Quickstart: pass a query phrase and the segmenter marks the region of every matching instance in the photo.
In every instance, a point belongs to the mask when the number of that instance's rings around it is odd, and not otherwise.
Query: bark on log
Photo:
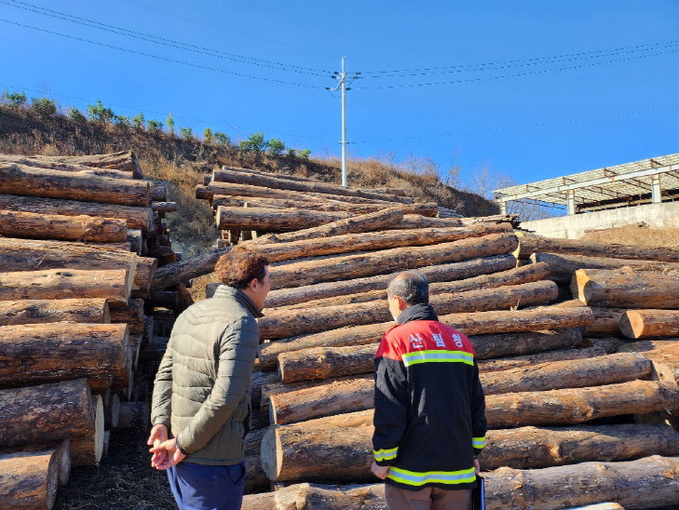
[[[106,376],[120,377],[129,369],[126,365],[128,335],[126,324],[94,324],[48,323],[0,327],[0,384],[5,385],[27,382]]]
[[[146,326],[147,318],[144,313],[144,300],[140,299],[130,299],[126,305],[112,304],[110,307],[110,312],[111,322],[116,323],[124,323],[128,324],[130,334],[144,334],[146,331]],[[148,318],[152,322],[152,317]]]
[[[250,174],[231,170],[225,167],[220,170],[213,171],[213,181],[218,182],[225,182],[239,184],[245,184],[287,190],[347,196],[354,196],[378,200],[402,203],[412,203],[412,199],[377,193],[368,192],[355,188],[309,180],[305,181],[294,181],[262,173],[255,174],[255,173]]]
[[[125,242],[127,237],[127,221],[108,218],[100,218],[89,216],[70,216],[43,214],[27,212],[19,212],[8,210],[0,210],[0,235],[15,237],[42,239],[50,239],[97,242]]]
[[[141,229],[146,232],[152,230],[153,212],[151,208],[128,206],[69,200],[0,194],[0,209],[7,210],[29,212],[39,214],[70,216],[89,216],[118,219],[126,222],[128,229]]]
[[[62,322],[93,323],[111,323],[108,302],[104,299],[67,299],[51,300],[16,300],[0,302],[0,326]]]
[[[582,269],[575,272],[571,285],[571,291],[574,297],[588,305],[617,308],[642,308],[675,309],[679,308],[679,276],[672,276],[656,272],[637,272],[627,268],[615,271],[607,270],[588,270]]]
[[[363,486],[357,485],[339,486],[335,485],[321,486],[302,483],[271,492],[245,496],[243,500],[244,508],[251,510],[284,510],[294,509],[315,510],[386,510],[386,503],[384,497],[384,483]]]
[[[619,269],[625,266],[636,268],[643,270],[656,270],[661,271],[668,270],[679,270],[679,263],[661,262],[654,260],[635,260],[619,258],[598,257],[592,256],[545,253],[535,253],[530,256],[531,263],[543,262],[548,264],[551,272],[550,278],[561,284],[570,284],[574,272],[580,269]]]
[[[131,295],[134,298],[145,298],[149,295],[155,274],[158,267],[158,259],[151,257],[138,257],[136,260],[136,268],[133,281],[133,289]]]
[[[323,331],[328,329],[328,324],[338,327],[384,322],[392,317],[384,301],[372,301],[367,303],[322,307],[309,310],[291,309],[281,309],[269,312],[265,317],[259,319],[260,335],[262,339],[278,339]],[[558,290],[556,284],[548,280],[517,285],[456,293],[437,294],[430,297],[430,303],[438,313],[443,314],[504,309],[547,304],[557,297]]]
[[[524,367],[529,367],[540,363],[568,360],[587,359],[606,355],[607,351],[603,347],[597,346],[592,347],[544,352],[528,355],[509,357],[501,359],[494,359],[478,360],[479,369],[482,373],[486,373]]]
[[[9,509],[23,508],[48,510],[53,507],[56,497],[58,482],[59,469],[56,449],[39,452],[27,452],[7,454],[0,454],[0,508]]]
[[[652,381],[634,381],[595,387],[489,395],[486,399],[486,415],[489,428],[501,428],[528,425],[552,425],[575,424],[606,417],[666,411],[675,412],[679,410],[676,388],[669,388],[663,383]]]
[[[516,244],[515,234],[492,234],[487,236],[462,240],[430,246],[387,249],[372,253],[323,257],[280,265],[275,265],[271,270],[273,288],[296,287],[325,281],[356,278],[375,274],[377,271],[381,274],[423,267],[428,265],[459,261],[508,253]]]
[[[649,340],[627,343],[619,348],[621,352],[639,352],[656,364],[656,366],[660,364],[668,366],[673,372],[674,378],[679,382],[679,340],[675,339],[669,340]]]
[[[272,290],[267,296],[266,307],[273,308],[296,304],[319,299],[386,289],[389,281],[402,271],[392,273],[355,279],[346,281],[330,282],[287,289]],[[427,276],[429,283],[457,280],[508,270],[515,267],[516,259],[510,255],[498,255],[489,257],[453,263],[421,267],[417,269]]]
[[[71,439],[71,461],[73,466],[92,465],[98,465],[102,457],[104,448],[105,422],[103,404],[101,395],[93,395],[93,405],[95,417],[94,422],[94,430],[92,433],[75,437]]]
[[[575,348],[581,344],[582,340],[579,328],[571,328],[555,331],[513,332],[478,335],[469,337],[475,350],[477,359],[495,359],[510,356],[517,356],[554,350]]]
[[[571,466],[560,466],[526,471],[502,468],[486,474],[486,509],[491,510],[505,510],[509,508],[538,508],[542,510],[555,510],[602,502],[614,501],[629,509],[664,507],[668,502],[676,503],[679,490],[679,457],[652,456],[633,461],[613,462],[589,462]]]
[[[544,279],[549,273],[546,265],[540,264],[531,264],[520,267],[487,275],[481,275],[466,279],[448,282],[430,283],[429,288],[429,296],[445,293],[465,292],[480,289],[487,289],[536,282]],[[365,303],[373,301],[386,299],[386,289],[373,291],[309,301],[284,308],[286,309],[315,308],[319,307],[345,305],[355,303]]]
[[[0,301],[17,300],[50,300],[74,298],[92,299],[97,298],[107,300],[111,303],[127,304],[131,290],[128,272],[124,269],[112,270],[100,270],[94,271],[66,269],[51,269],[53,270],[8,272],[0,272]]]
[[[148,207],[150,202],[150,186],[148,182],[136,180],[97,176],[95,172],[67,172],[55,170],[44,171],[32,167],[12,164],[0,163],[0,193],[51,198],[57,198],[119,204],[123,205]]]
[[[107,430],[118,427],[120,408],[121,403],[120,396],[116,393],[112,393],[108,401],[104,407],[104,417],[105,429]]]
[[[71,471],[70,440],[66,439],[56,443],[23,445],[19,447],[7,449],[0,451],[0,457],[6,454],[21,454],[54,453],[58,474],[58,485],[63,486],[67,484],[69,480]]]
[[[150,418],[150,407],[148,402],[121,402],[119,417],[118,428],[136,428],[143,431],[147,430],[149,428]]]
[[[256,246],[262,244],[288,243],[299,241],[308,241],[314,239],[328,238],[351,233],[355,234],[383,229],[399,222],[403,216],[403,209],[391,206],[379,211],[352,216],[311,228],[307,228],[294,232],[263,235],[245,246]]]
[[[154,274],[150,289],[151,291],[158,290],[174,286],[187,281],[193,278],[207,274],[214,271],[214,267],[221,256],[227,254],[231,248],[213,250],[198,256],[163,266],[157,269]]]
[[[339,220],[351,217],[352,213],[343,211],[327,212],[293,208],[289,209],[269,209],[249,207],[245,208],[239,207],[230,207],[218,206],[215,218],[217,228],[221,230],[237,229],[246,230],[255,230],[269,232],[287,232],[315,227]]]
[[[88,167],[113,169],[130,173],[133,178],[139,179],[143,178],[136,155],[131,151],[119,151],[112,153],[75,156],[51,156],[37,155],[29,156],[4,154],[0,156],[0,161],[5,162],[18,163],[36,167],[51,168],[57,170],[70,170],[70,167],[79,165]]]
[[[380,231],[354,234],[336,235],[326,238],[307,239],[293,242],[265,244],[258,239],[254,246],[247,243],[239,245],[238,249],[251,249],[266,255],[270,263],[281,261],[342,253],[379,250],[394,248],[431,245],[494,234],[511,232],[510,224],[479,224],[468,227],[457,227],[442,229],[424,229],[416,231]]]
[[[532,253],[550,253],[570,255],[581,255],[589,257],[602,257],[611,258],[651,260],[667,262],[679,262],[679,249],[668,247],[645,247],[637,245],[629,245],[592,241],[545,237],[525,232],[517,233],[519,240],[518,259],[528,259]]]
[[[250,394],[252,407],[260,407],[262,398],[262,394],[263,388],[271,384],[279,383],[279,379],[277,373],[268,372],[264,372],[257,370],[252,373],[251,377]]]
[[[95,412],[89,387],[85,378],[35,386],[0,390],[0,447],[4,448],[33,443],[41,443],[86,436],[94,433]]]
[[[245,471],[244,492],[245,494],[268,489],[270,485],[268,478],[262,469],[261,460],[261,443],[266,429],[252,430],[246,435],[244,452],[245,458]]]
[[[513,223],[512,215],[500,215],[492,217],[466,218],[430,218],[415,214],[405,214],[401,222],[390,228],[395,229],[409,229],[414,230],[424,228],[444,228],[458,226],[466,226],[481,223]]]
[[[641,310],[629,310],[622,314],[620,320],[619,325],[620,331],[627,337],[633,339],[655,337],[674,337],[679,336],[679,310],[645,309]]]

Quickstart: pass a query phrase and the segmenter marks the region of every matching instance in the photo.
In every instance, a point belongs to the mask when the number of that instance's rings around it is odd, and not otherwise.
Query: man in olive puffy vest
[[[172,491],[180,510],[214,509],[219,510],[241,509],[245,473],[244,456],[244,439],[249,429],[250,401],[250,381],[259,343],[259,330],[256,318],[262,316],[261,311],[270,288],[270,280],[267,258],[251,252],[235,250],[220,258],[214,270],[224,284],[218,288],[214,297],[195,303],[177,318],[165,353],[155,378],[151,418],[153,426],[148,442],[152,447],[152,466],[167,471]]]
[[[476,458],[485,444],[486,423],[484,398],[473,348],[468,338],[451,327],[441,323],[428,302],[428,283],[425,275],[415,271],[409,271],[398,275],[388,286],[387,295],[390,310],[397,324],[385,333],[376,355],[376,378],[373,447],[374,453],[373,474],[386,481],[385,496],[390,510],[423,509],[442,510],[470,510],[471,490],[476,486],[476,475],[480,468]]]

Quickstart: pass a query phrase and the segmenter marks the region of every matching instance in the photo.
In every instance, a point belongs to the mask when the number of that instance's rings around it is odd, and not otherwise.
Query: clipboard
[[[477,487],[472,490],[472,510],[485,510],[485,482],[483,477],[477,475],[476,479],[477,481]]]

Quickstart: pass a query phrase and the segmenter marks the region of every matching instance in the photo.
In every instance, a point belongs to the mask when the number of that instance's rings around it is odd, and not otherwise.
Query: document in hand
[[[477,475],[477,487],[472,490],[472,510],[485,510],[485,495],[484,478]]]

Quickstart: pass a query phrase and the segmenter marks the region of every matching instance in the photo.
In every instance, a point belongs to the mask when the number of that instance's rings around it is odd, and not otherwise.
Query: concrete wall
[[[679,226],[679,202],[667,202],[669,203],[653,204],[620,208],[540,220],[522,222],[520,227],[548,237],[578,239],[582,237],[586,231],[624,226],[629,224],[635,225],[643,222],[650,227],[673,226]]]

